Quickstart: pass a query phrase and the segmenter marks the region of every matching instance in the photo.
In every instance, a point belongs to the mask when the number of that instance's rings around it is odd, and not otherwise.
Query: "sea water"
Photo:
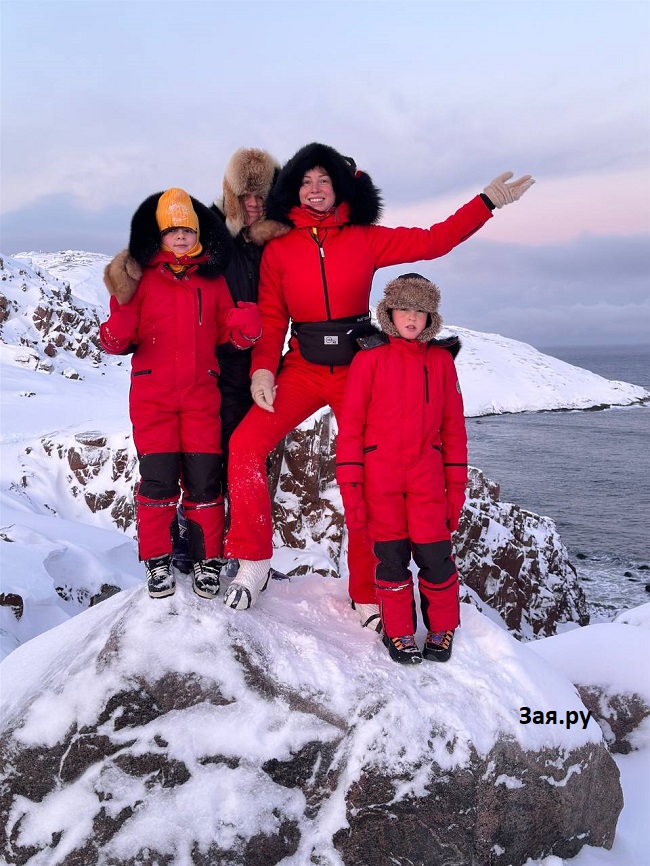
[[[589,605],[592,621],[610,619],[618,612],[650,601],[650,404],[596,411],[522,413],[467,419],[469,462],[501,485],[501,501],[514,502],[527,510],[553,518],[576,568]],[[638,384],[650,391],[650,346],[605,347],[592,347],[540,349],[545,353],[608,378]]]

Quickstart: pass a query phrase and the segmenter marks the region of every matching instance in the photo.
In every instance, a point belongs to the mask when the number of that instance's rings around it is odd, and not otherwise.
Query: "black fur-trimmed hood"
[[[231,257],[233,241],[227,228],[217,215],[199,201],[190,196],[192,204],[199,221],[199,241],[203,248],[202,256],[207,256],[207,260],[198,265],[197,271],[199,275],[210,278],[217,276],[223,272]],[[160,233],[156,219],[156,208],[163,190],[148,197],[137,209],[132,219],[128,251],[141,267],[146,267],[160,249],[161,243]]]
[[[382,206],[381,192],[373,183],[369,175],[357,169],[354,160],[341,154],[330,146],[318,143],[311,143],[301,148],[282,168],[267,200],[265,211],[267,220],[273,220],[288,226],[292,225],[288,215],[293,207],[299,205],[299,189],[305,172],[317,166],[324,168],[331,178],[336,196],[336,203],[347,202],[350,208],[350,223],[356,225],[369,225],[377,222],[381,216]]]

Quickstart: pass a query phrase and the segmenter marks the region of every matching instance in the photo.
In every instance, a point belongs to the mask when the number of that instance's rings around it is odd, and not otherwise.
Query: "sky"
[[[307,0],[205,0],[181,5],[160,0],[48,0],[4,0],[0,5],[2,49],[2,252],[73,249],[112,254],[126,246],[130,219],[138,204],[152,192],[179,185],[207,204],[220,193],[223,169],[237,146],[265,147],[283,163],[303,144],[320,140],[353,157],[384,193],[384,225],[428,225],[441,221],[505,170],[533,175],[537,182],[521,201],[502,210],[472,240],[436,262],[418,264],[418,270],[440,284],[444,319],[465,327],[512,337],[537,346],[644,343],[650,324],[650,5],[644,0],[547,0],[543,2],[475,0],[337,0],[325,5]],[[404,268],[380,270],[372,287],[375,304],[385,283]]]

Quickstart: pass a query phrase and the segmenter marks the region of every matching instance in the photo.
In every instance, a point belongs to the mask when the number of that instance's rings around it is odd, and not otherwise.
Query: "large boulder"
[[[465,604],[452,658],[447,664],[427,663],[406,669],[393,663],[376,635],[360,628],[342,582],[311,575],[273,582],[253,611],[243,613],[195,597],[184,583],[170,600],[150,600],[143,587],[125,591],[16,649],[2,664],[4,714],[0,744],[0,850],[8,866],[123,866],[139,864],[234,866],[272,866],[291,856],[303,864],[367,866],[466,866],[470,863],[518,866],[530,858],[574,856],[584,844],[611,848],[622,800],[618,771],[599,730],[568,680],[471,606]]]

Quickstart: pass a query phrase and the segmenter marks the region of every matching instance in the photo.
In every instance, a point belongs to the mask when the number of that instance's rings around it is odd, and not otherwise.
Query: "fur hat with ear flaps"
[[[285,165],[280,172],[267,200],[265,212],[267,220],[272,220],[290,226],[289,213],[293,207],[299,205],[299,190],[305,173],[318,166],[323,168],[330,176],[336,196],[336,204],[346,201],[350,207],[350,223],[354,225],[369,225],[377,222],[381,215],[382,203],[380,191],[375,187],[369,175],[357,169],[356,164],[352,158],[344,156],[330,146],[318,143],[311,143],[301,148]]]
[[[246,216],[239,197],[249,193],[261,196],[266,200],[280,170],[280,163],[265,150],[254,148],[239,148],[231,157],[226,167],[223,182],[223,199],[215,199],[215,205],[224,216],[227,228],[235,238],[246,224]]]
[[[441,298],[439,289],[436,285],[417,273],[409,273],[398,277],[387,284],[384,291],[384,296],[377,306],[376,313],[377,319],[382,331],[389,336],[398,337],[399,333],[392,320],[391,312],[395,309],[415,309],[429,314],[427,325],[417,339],[424,342],[434,339],[442,326],[442,319],[438,311]]]
[[[216,214],[196,199],[190,196],[190,201],[198,222],[199,236],[204,251],[196,271],[200,275],[210,278],[221,274],[229,262],[233,243],[229,232]],[[138,208],[132,218],[128,252],[141,267],[146,267],[161,248],[161,235],[156,216],[159,201],[164,193],[159,192],[148,197]]]

